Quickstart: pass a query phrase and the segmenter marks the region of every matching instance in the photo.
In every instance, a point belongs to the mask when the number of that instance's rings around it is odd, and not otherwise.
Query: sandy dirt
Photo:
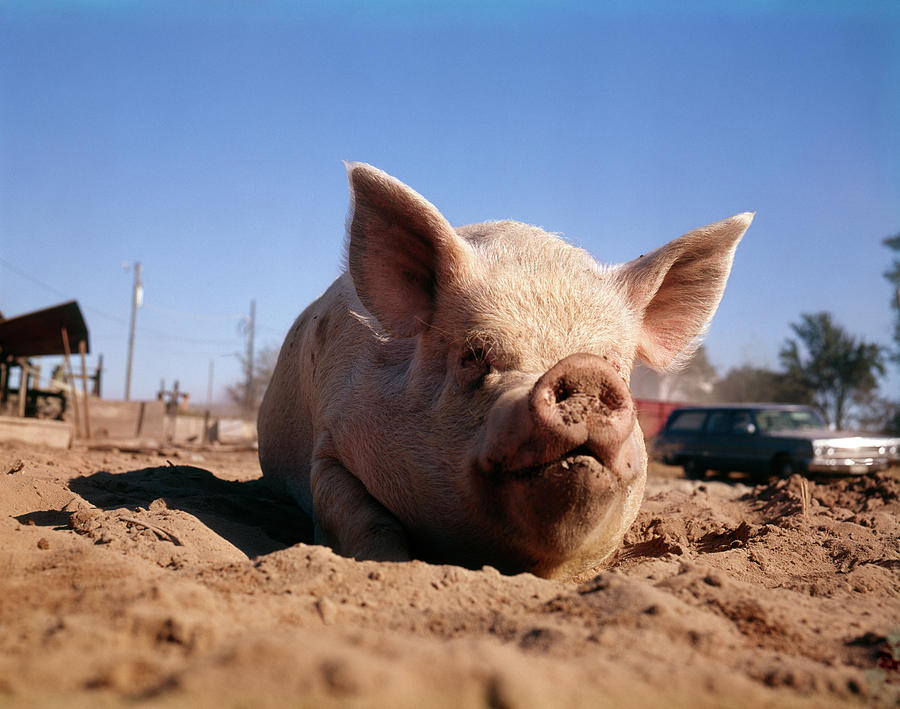
[[[255,453],[175,450],[153,453],[77,449],[62,451],[0,444],[0,707],[64,706],[319,707],[810,707],[900,706],[900,469],[866,477],[810,482],[805,493],[801,477],[757,487],[652,476],[642,510],[614,566],[578,583],[551,582],[526,574],[506,578],[491,568],[472,570],[419,563],[354,562],[311,544],[311,526],[298,510],[272,498],[260,483]]]

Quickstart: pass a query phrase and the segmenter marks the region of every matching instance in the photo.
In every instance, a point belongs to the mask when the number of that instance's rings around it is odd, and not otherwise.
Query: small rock
[[[61,511],[73,513],[79,511],[91,509],[91,506],[83,499],[77,496],[76,496],[63,507],[62,506]]]
[[[320,668],[324,680],[328,688],[335,693],[340,694],[354,694],[360,690],[360,685],[350,665],[345,661],[341,659],[334,659],[323,662]]]
[[[322,620],[325,625],[330,625],[334,623],[338,612],[337,607],[334,602],[327,597],[322,597],[316,601],[316,608]]]
[[[725,581],[724,577],[721,573],[716,570],[713,570],[706,574],[703,580],[706,584],[715,587],[721,587],[725,585]]]

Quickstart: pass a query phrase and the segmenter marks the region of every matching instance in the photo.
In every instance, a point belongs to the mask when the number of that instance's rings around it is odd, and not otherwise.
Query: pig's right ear
[[[731,267],[737,245],[755,215],[749,211],[685,234],[653,252],[621,266],[616,271],[617,278],[623,287],[632,306],[641,318],[636,356],[655,369],[663,371],[676,369],[692,355],[704,334],[721,299]]]
[[[432,321],[439,284],[459,274],[466,260],[466,246],[440,212],[418,193],[386,173],[364,163],[348,163],[347,168],[351,191],[351,210],[348,219],[348,268],[360,300],[390,336],[410,337],[424,330]]]

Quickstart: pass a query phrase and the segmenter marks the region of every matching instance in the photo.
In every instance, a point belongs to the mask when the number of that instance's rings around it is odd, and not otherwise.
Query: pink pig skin
[[[673,370],[691,355],[721,300],[737,244],[754,216],[747,212],[690,232],[627,264],[604,267],[583,251],[538,228],[509,220],[453,228],[437,209],[412,189],[371,165],[348,164],[352,201],[348,225],[348,270],[297,319],[286,338],[259,415],[259,455],[265,479],[294,498],[315,521],[316,540],[351,558],[400,561],[414,558],[473,567],[491,565],[506,573],[529,572],[545,577],[570,578],[610,560],[637,513],[645,485],[647,458],[628,383],[636,357],[659,370]]]

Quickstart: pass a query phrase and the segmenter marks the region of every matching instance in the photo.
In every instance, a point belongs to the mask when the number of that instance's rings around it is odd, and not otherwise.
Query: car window
[[[756,430],[755,422],[751,413],[747,411],[735,411],[731,424],[731,432],[737,434],[753,434]]]
[[[762,432],[769,432],[778,429],[778,419],[781,412],[773,410],[766,410],[757,412],[757,419],[759,427]]]
[[[815,411],[808,409],[783,410],[772,409],[758,412],[759,426],[764,431],[787,431],[805,429],[816,429],[825,428],[826,424]]]
[[[710,413],[707,425],[707,432],[714,434],[729,433],[731,426],[731,411],[714,411]]]
[[[683,411],[674,413],[667,428],[669,432],[697,432],[701,430],[707,414],[705,411]]]

